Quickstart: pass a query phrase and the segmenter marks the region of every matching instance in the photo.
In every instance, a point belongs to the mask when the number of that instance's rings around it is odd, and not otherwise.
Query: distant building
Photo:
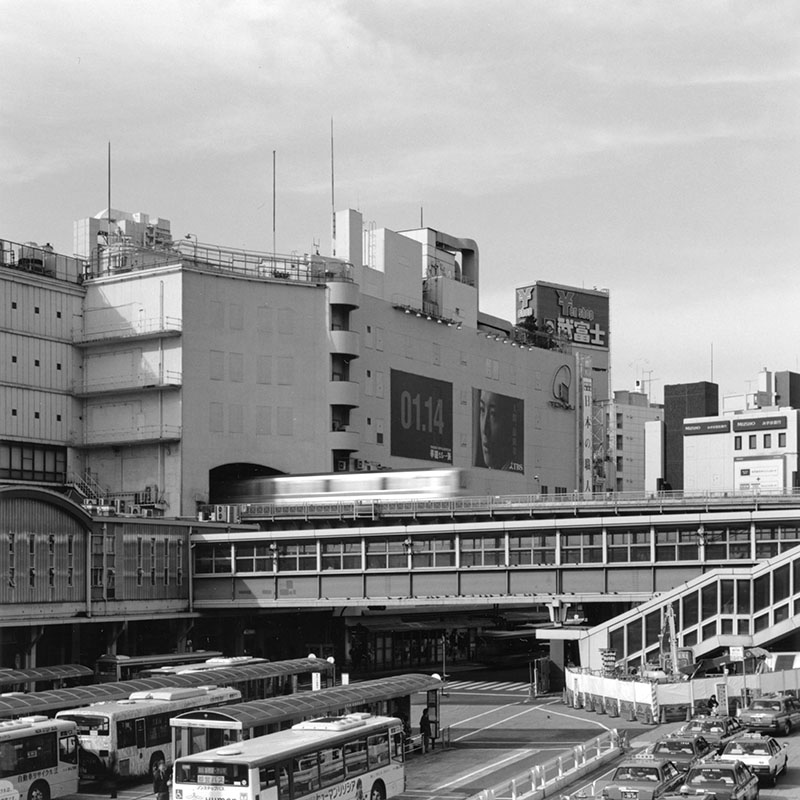
[[[718,384],[702,381],[697,383],[669,385],[664,387],[664,478],[661,488],[677,491],[684,489],[684,443],[683,424],[684,420],[699,417],[718,415],[719,409]]]
[[[621,390],[614,392],[613,400],[596,403],[595,430],[601,431],[602,444],[596,448],[596,466],[595,491],[640,492],[645,491],[645,429],[646,423],[663,419],[664,409],[661,404],[651,404],[646,392]]]
[[[756,391],[723,397],[723,414],[686,419],[683,426],[684,448],[684,488],[686,492],[767,492],[798,488],[798,452],[800,437],[800,410],[780,404],[776,387],[780,384],[782,397],[791,398],[800,376],[789,372],[777,373],[781,380],[773,382],[773,374],[765,370],[759,374]]]

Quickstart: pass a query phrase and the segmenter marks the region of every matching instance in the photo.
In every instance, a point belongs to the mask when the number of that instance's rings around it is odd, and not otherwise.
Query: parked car
[[[729,740],[744,732],[744,727],[737,717],[722,715],[697,715],[678,730],[683,735],[702,736],[716,751],[720,751]]]
[[[794,727],[800,726],[800,700],[790,695],[774,694],[754,698],[740,714],[741,722],[746,729],[752,731],[773,731],[787,736]]]
[[[716,751],[702,735],[690,735],[672,734],[659,740],[646,751],[654,757],[671,760],[681,771],[686,772],[689,768],[702,759],[712,754]]]
[[[717,800],[759,800],[759,779],[742,761],[722,761],[714,759],[696,765],[689,770],[680,789],[687,797],[700,797],[707,800],[712,796]]]
[[[676,767],[673,762],[651,757],[636,756],[621,762],[614,772],[610,781],[601,791],[601,797],[610,800],[659,800],[668,793],[677,790],[683,781],[684,773]]]
[[[747,733],[727,743],[719,757],[722,761],[741,761],[753,772],[759,777],[765,778],[775,786],[778,776],[786,770],[788,763],[788,752],[786,743],[782,746],[775,738],[755,733]]]

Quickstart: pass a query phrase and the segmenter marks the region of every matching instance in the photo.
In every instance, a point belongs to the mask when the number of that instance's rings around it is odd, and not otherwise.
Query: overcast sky
[[[724,395],[746,391],[762,368],[800,370],[800,1],[616,0],[359,0],[352,2],[174,0],[0,0],[0,175],[0,238],[52,243],[59,252],[72,253],[72,220],[95,214],[107,205],[107,142],[112,141],[112,205],[170,219],[174,237],[195,233],[201,242],[271,251],[273,151],[277,162],[276,244],[278,252],[330,252],[331,118],[335,133],[335,206],[359,208],[367,222],[394,230],[427,226],[479,243],[481,310],[511,320],[516,287],[543,280],[611,291],[612,388],[632,388],[637,378],[650,382],[652,400],[661,400],[665,384],[715,379]]]

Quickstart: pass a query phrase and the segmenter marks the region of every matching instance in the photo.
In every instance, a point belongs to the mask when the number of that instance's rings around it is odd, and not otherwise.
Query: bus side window
[[[389,762],[389,742],[387,733],[382,733],[368,737],[368,757],[370,770]]]
[[[277,779],[276,768],[273,766],[267,766],[261,768],[259,772],[260,788],[261,791],[276,786],[278,782]]]
[[[61,737],[59,740],[59,759],[62,763],[73,764],[77,764],[78,759],[77,742],[77,738],[73,735]]]
[[[345,772],[347,777],[362,774],[367,770],[367,743],[365,739],[360,739],[345,743],[344,747],[345,765]]]
[[[278,794],[279,800],[287,800],[291,797],[290,778],[289,774],[286,768],[282,766],[279,771],[279,787]]]
[[[396,730],[391,732],[392,742],[392,758],[396,761],[404,761],[405,757],[404,738],[403,730]]]

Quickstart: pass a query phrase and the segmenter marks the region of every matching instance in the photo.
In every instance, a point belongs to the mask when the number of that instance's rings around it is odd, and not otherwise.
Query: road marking
[[[525,749],[517,751],[508,756],[485,765],[446,783],[434,787],[431,791],[437,792],[443,789],[454,787],[467,782],[482,775],[509,763],[531,756],[535,751],[529,747]]]

